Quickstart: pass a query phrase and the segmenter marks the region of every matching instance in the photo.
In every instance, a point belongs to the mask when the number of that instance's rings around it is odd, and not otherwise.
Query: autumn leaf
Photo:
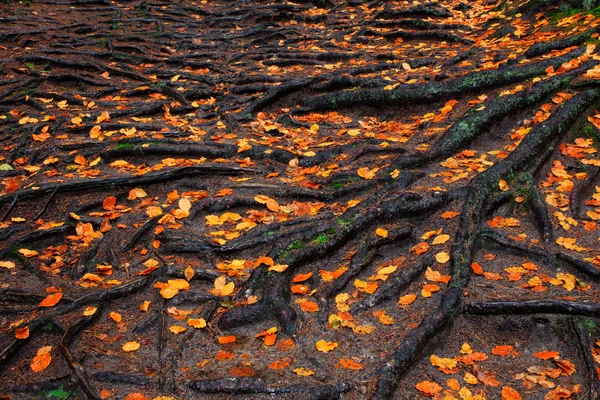
[[[503,345],[499,345],[493,348],[492,350],[492,354],[499,356],[506,356],[512,353],[513,349],[513,346],[509,345],[501,346]]]
[[[227,336],[219,336],[218,339],[219,343],[222,344],[228,344],[236,342],[236,337],[231,335]]]
[[[199,318],[197,319],[189,319],[187,322],[188,325],[197,329],[203,328],[207,326],[207,324],[204,318]]]
[[[126,342],[122,347],[123,351],[128,352],[132,352],[138,350],[140,347],[140,343],[133,341],[129,341],[131,342]]]
[[[139,188],[134,188],[129,191],[128,198],[130,200],[134,200],[137,198],[142,198],[147,196],[146,192],[143,189]]]
[[[471,267],[473,271],[475,274],[479,275],[483,274],[483,270],[479,263],[475,262],[474,261],[471,265]]]
[[[313,272],[308,272],[310,273],[300,274],[296,275],[293,279],[293,283],[298,283],[303,282],[309,279],[313,276]]]
[[[415,301],[417,296],[414,294],[406,294],[408,295],[401,296],[398,302],[399,305],[402,306],[411,304]]]
[[[427,396],[431,397],[441,392],[443,388],[438,384],[434,382],[430,381],[421,381],[415,385],[415,388],[420,392]]]
[[[350,358],[340,358],[340,364],[343,368],[353,370],[362,370],[363,366]]]
[[[559,352],[551,351],[543,350],[545,351],[538,352],[533,354],[533,356],[540,359],[545,360],[551,359],[559,356]]]
[[[24,248],[20,249],[17,252],[28,258],[36,256],[39,254],[37,251]]]
[[[293,372],[300,376],[309,376],[314,375],[314,371],[311,370],[307,368],[305,368],[299,367],[301,368],[297,368],[293,369]]]
[[[26,327],[17,328],[15,331],[15,338],[18,339],[26,339],[29,337],[30,333],[29,326],[24,326]]]
[[[450,260],[450,256],[445,252],[439,252],[441,253],[437,253],[435,257],[437,262],[443,264],[449,261]]]
[[[338,343],[336,342],[328,342],[324,340],[320,340],[316,342],[316,349],[321,352],[328,352],[333,350],[338,347]]]
[[[520,394],[514,389],[509,386],[504,386],[501,393],[502,397],[502,400],[522,400],[522,398]]]
[[[174,334],[179,334],[187,330],[185,327],[177,325],[173,325],[169,327],[169,331],[173,333]]]
[[[303,311],[310,312],[315,312],[319,311],[319,307],[317,303],[310,301],[304,301],[300,303],[300,305]]]
[[[46,369],[50,365],[52,358],[50,353],[52,349],[52,346],[45,346],[38,349],[38,350],[36,355],[31,362],[30,367],[35,373],[40,372]]]
[[[232,367],[229,372],[232,376],[237,377],[248,377],[255,376],[256,372],[251,368],[246,366],[242,366],[238,367]]]
[[[375,233],[377,234],[375,235],[382,237],[382,238],[386,238],[388,235],[388,231],[382,228],[377,228]]]
[[[446,211],[440,215],[441,218],[446,219],[450,219],[454,218],[459,215],[459,213],[454,211]]]
[[[371,169],[365,167],[357,169],[357,172],[360,177],[367,180],[372,180],[375,176],[379,168],[375,168]]]
[[[42,300],[39,305],[41,307],[51,307],[57,304],[61,299],[63,295],[62,292],[59,292],[48,295],[44,300]]]

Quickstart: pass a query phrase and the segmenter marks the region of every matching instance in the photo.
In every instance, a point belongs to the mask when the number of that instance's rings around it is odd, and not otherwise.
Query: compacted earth
[[[600,399],[600,10],[592,1],[502,0],[330,1],[7,0],[0,5],[0,399],[479,399]]]

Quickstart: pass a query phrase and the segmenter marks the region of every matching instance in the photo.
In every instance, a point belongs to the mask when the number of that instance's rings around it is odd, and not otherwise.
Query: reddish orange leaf
[[[546,360],[557,357],[559,356],[559,352],[545,350],[545,351],[538,352],[533,354],[534,357],[544,360]]]
[[[63,296],[61,292],[57,292],[49,295],[43,300],[41,302],[39,305],[41,307],[51,307],[55,305],[61,300],[62,296]]]
[[[415,388],[425,395],[430,397],[435,395],[441,392],[443,388],[438,384],[434,382],[428,381],[421,381],[415,385]]]
[[[241,367],[232,367],[230,370],[230,374],[236,377],[250,377],[256,375],[256,373],[252,368],[244,366],[239,366]]]
[[[344,368],[352,370],[362,370],[363,366],[350,358],[341,358],[340,361],[340,365]]]
[[[219,343],[222,344],[227,344],[236,342],[236,337],[231,335],[229,336],[220,336],[218,339]]]
[[[30,334],[29,327],[27,326],[24,327],[16,329],[15,334],[15,338],[18,339],[24,339],[28,338]]]

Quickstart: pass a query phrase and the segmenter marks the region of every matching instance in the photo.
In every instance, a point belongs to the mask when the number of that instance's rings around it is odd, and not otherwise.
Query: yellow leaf
[[[0,268],[4,268],[11,269],[15,268],[15,263],[11,261],[0,261]]]
[[[189,212],[191,208],[191,202],[186,198],[181,198],[178,204],[180,209],[187,213],[189,213]]]
[[[184,275],[187,281],[189,281],[193,278],[194,274],[194,269],[190,266],[189,266],[185,269],[184,274]]]
[[[38,255],[39,254],[38,252],[34,250],[31,250],[24,248],[20,249],[19,248],[18,253],[19,253],[26,257],[33,257]]]
[[[464,376],[464,380],[466,383],[474,385],[478,383],[479,382],[477,378],[472,374],[468,372],[466,372]]]
[[[188,281],[184,279],[171,279],[173,280],[168,280],[168,285],[175,288],[179,290],[189,290],[190,286]]]
[[[139,188],[134,188],[129,191],[128,199],[131,200],[133,200],[137,198],[142,198],[147,196],[146,192],[143,189]]]
[[[97,309],[97,307],[89,306],[84,309],[83,314],[85,316],[90,316],[96,313]]]
[[[138,350],[140,347],[140,343],[133,341],[129,342],[128,342],[123,345],[122,348],[125,352],[132,352]]]
[[[436,245],[439,244],[443,244],[447,242],[450,238],[450,235],[446,234],[442,234],[437,236],[436,236],[432,243],[432,244]]]
[[[187,328],[180,326],[177,325],[173,325],[169,327],[169,331],[170,331],[175,334],[178,334],[183,332],[187,330]]]
[[[288,267],[288,265],[276,264],[268,268],[269,271],[284,272]]]
[[[319,340],[316,344],[316,349],[321,352],[328,352],[333,350],[338,347],[338,343],[336,342],[328,342],[324,340]]]
[[[309,376],[314,375],[314,372],[311,370],[307,368],[297,368],[293,369],[294,372],[295,373],[300,376]]]
[[[221,290],[220,294],[222,295],[220,296],[226,296],[230,295],[234,292],[235,288],[235,286],[234,282],[230,282],[226,284],[225,284]]]
[[[160,293],[162,297],[166,299],[170,299],[177,295],[179,290],[177,288],[167,285],[166,287],[160,290]]]
[[[375,168],[371,169],[365,167],[357,169],[357,172],[360,177],[367,180],[370,180],[374,178],[379,168]]]
[[[449,261],[450,257],[449,256],[446,252],[439,252],[441,253],[437,253],[435,257],[437,261],[438,262],[442,264],[443,264]]]
[[[502,179],[501,179],[498,184],[501,191],[508,191],[509,189],[509,187],[506,181]]]
[[[375,234],[383,238],[386,238],[388,235],[388,231],[382,228],[377,228]]]

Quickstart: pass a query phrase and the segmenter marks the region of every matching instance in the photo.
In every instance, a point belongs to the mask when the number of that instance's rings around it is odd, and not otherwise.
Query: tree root
[[[221,379],[216,379],[193,381],[189,383],[189,387],[195,391],[205,393],[239,393],[250,394],[269,393],[273,395],[277,394],[292,393],[304,393],[309,394],[311,399],[336,399],[343,393],[353,389],[351,385],[344,384],[338,385],[330,385],[308,386],[299,384],[286,387],[270,387],[261,378],[225,378]]]
[[[465,312],[469,314],[478,315],[520,314],[534,314],[538,313],[545,314],[557,314],[576,315],[592,317],[600,317],[600,305],[583,303],[572,301],[549,299],[543,299],[541,300],[507,301],[479,302],[473,302],[465,305]]]

